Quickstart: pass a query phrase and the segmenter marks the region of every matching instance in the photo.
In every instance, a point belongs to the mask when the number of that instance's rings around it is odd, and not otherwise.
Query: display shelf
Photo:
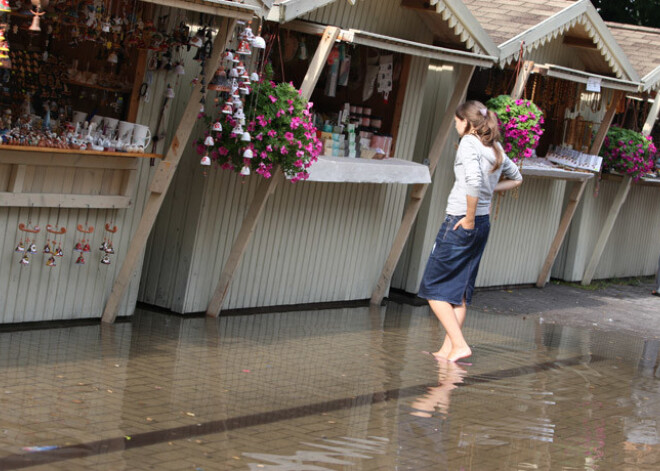
[[[427,166],[412,162],[392,158],[380,160],[323,156],[319,156],[318,160],[309,169],[309,178],[305,181],[324,182],[373,183],[399,183],[406,184],[431,183],[431,176]]]
[[[636,182],[633,182],[634,185],[647,186],[660,187],[660,177],[654,178],[644,177],[646,178],[642,178]],[[615,173],[604,173],[600,176],[602,180],[617,182],[623,181],[623,175]]]
[[[159,154],[145,154],[72,150],[2,145],[0,149],[0,207],[53,207],[76,208],[126,208],[131,206],[137,180],[140,158],[161,158]]]
[[[542,158],[530,158],[524,160],[522,165],[521,174],[526,177],[543,178],[555,179],[573,181],[583,181],[593,178],[595,174],[590,172],[564,169],[555,165],[546,159]]]

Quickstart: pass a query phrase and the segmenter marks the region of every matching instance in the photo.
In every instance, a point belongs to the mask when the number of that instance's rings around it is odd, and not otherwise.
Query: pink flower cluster
[[[644,136],[640,133],[613,126],[609,130],[604,142],[601,152],[603,159],[603,165],[604,169],[624,174],[632,177],[634,181],[637,181],[647,173],[651,172],[654,168],[654,158],[658,151],[650,136]]]

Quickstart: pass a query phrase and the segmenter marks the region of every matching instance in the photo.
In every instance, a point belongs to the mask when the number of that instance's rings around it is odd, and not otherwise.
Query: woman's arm
[[[505,192],[512,189],[516,188],[522,184],[523,180],[516,180],[504,179],[497,183],[494,189],[494,192]]]

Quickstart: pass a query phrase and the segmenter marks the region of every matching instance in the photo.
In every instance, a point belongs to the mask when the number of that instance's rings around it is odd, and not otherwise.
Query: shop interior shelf
[[[324,182],[380,183],[398,183],[407,184],[430,183],[431,179],[428,167],[418,163],[391,158],[380,160],[323,156],[319,156],[318,161],[309,168],[309,177],[307,181]]]

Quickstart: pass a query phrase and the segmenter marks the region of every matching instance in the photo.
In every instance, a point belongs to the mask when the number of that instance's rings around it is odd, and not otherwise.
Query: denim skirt
[[[479,266],[487,241],[490,228],[489,215],[475,217],[475,229],[467,230],[460,225],[456,230],[452,229],[463,216],[447,215],[439,231],[425,270],[417,296],[430,300],[444,301],[456,305],[461,305],[465,299],[466,305],[470,305],[472,296]]]

